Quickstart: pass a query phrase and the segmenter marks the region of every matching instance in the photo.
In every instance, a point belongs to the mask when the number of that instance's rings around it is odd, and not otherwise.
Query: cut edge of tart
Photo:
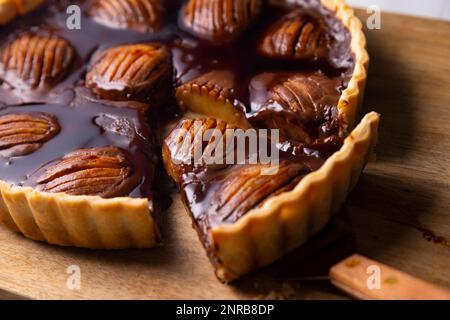
[[[106,199],[99,196],[90,196],[70,195],[63,193],[52,193],[42,192],[30,187],[11,186],[4,181],[0,181],[0,221],[11,229],[24,234],[27,238],[63,246],[70,246],[97,249],[151,248],[160,242],[157,224],[153,216],[154,208],[152,201],[145,199],[136,199],[125,197]]]
[[[292,191],[282,193],[269,199],[260,207],[251,210],[233,224],[224,224],[211,228],[208,233],[210,244],[209,256],[216,269],[216,276],[225,283],[236,279],[254,269],[271,263],[295,248],[303,244],[327,224],[333,214],[339,210],[349,193],[356,184],[362,171],[373,153],[378,134],[379,114],[372,112],[364,117],[362,121],[345,140],[341,149],[328,158],[320,169],[305,176]]]

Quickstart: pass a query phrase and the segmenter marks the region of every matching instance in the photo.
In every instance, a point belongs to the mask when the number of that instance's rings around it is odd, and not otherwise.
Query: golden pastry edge
[[[71,246],[98,249],[151,248],[159,242],[159,237],[155,221],[151,213],[153,204],[147,199],[135,199],[123,197],[119,198],[107,199],[96,196],[74,196],[61,193],[47,193],[38,191],[30,187],[14,187],[3,181],[0,181],[0,223],[17,232],[21,233],[28,238],[62,246]]]

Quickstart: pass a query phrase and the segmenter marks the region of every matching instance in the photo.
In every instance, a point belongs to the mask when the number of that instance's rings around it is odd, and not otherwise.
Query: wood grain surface
[[[186,299],[293,298],[310,299],[347,298],[329,283],[327,270],[341,259],[355,252],[359,253],[446,288],[450,289],[450,152],[450,23],[388,14],[382,14],[382,30],[367,31],[370,52],[372,60],[365,102],[365,111],[375,110],[382,114],[382,124],[377,163],[369,165],[359,184],[342,210],[328,227],[306,245],[272,265],[257,271],[230,285],[224,285],[217,281],[189,219],[177,196],[169,211],[165,213],[164,246],[150,250],[98,251],[54,247],[27,240],[0,227],[0,298],[67,299]],[[72,265],[80,266],[81,273],[81,290],[67,289],[67,268]],[[366,14],[361,11],[358,15],[365,20]]]

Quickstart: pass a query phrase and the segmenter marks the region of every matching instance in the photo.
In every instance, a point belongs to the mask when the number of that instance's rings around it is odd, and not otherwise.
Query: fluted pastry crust
[[[0,181],[0,221],[11,229],[24,234],[27,238],[63,246],[72,246],[95,249],[150,248],[157,244],[159,240],[156,224],[152,214],[153,204],[147,199],[116,198],[110,199],[105,199],[98,196],[74,196],[61,193],[51,193],[41,192],[29,187],[12,187],[8,184]]]

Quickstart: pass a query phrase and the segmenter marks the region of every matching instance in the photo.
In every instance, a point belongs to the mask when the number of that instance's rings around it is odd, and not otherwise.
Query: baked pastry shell
[[[209,231],[210,247],[210,257],[216,268],[216,274],[219,279],[225,282],[229,282],[254,269],[271,263],[295,248],[303,244],[327,224],[334,213],[338,211],[343,204],[348,194],[356,184],[363,169],[373,152],[377,139],[379,117],[378,113],[369,113],[346,139],[342,148],[327,160],[319,170],[309,174],[290,192],[283,193],[268,200],[262,207],[254,209],[233,224],[223,225],[213,228]]]
[[[106,199],[96,196],[73,196],[62,193],[47,193],[38,191],[30,187],[12,187],[7,183],[0,181],[0,222],[13,230],[21,233],[31,239],[63,246],[71,246],[96,249],[148,248],[155,245],[160,241],[155,221],[151,213],[153,210],[152,203],[145,199],[120,198]]]

